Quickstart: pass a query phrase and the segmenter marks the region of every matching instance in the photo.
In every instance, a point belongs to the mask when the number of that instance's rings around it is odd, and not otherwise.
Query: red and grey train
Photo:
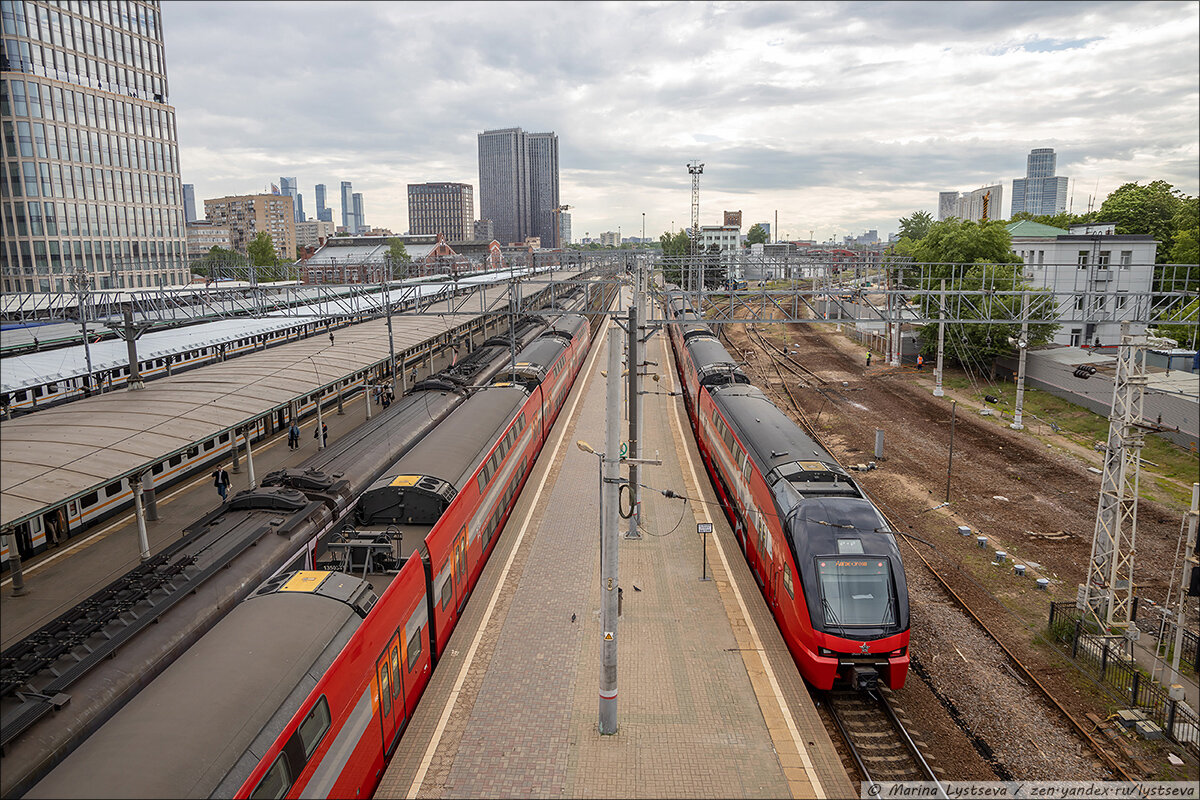
[[[526,480],[590,347],[593,327],[583,315],[565,314],[553,322],[483,389],[469,397],[368,487],[354,506],[354,530],[330,541],[325,558],[315,569],[280,572],[257,589],[33,789],[30,797],[115,795],[271,797],[365,797],[374,791]]]
[[[745,556],[803,677],[816,688],[829,689],[839,680],[859,688],[872,688],[881,680],[895,690],[903,686],[908,671],[909,613],[905,573],[896,540],[883,516],[829,452],[777,408],[749,379],[682,293],[667,295],[670,336],[684,390],[685,403],[703,458]]]

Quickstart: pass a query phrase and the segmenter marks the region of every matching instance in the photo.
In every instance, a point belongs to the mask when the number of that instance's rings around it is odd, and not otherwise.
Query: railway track
[[[863,784],[871,786],[881,782],[904,781],[932,782],[938,784],[937,797],[947,797],[940,785],[939,778],[922,754],[883,692],[829,691],[820,694],[819,698],[832,719],[861,776]]]
[[[1105,766],[1112,770],[1115,776],[1122,780],[1129,781],[1135,780],[1123,767],[1062,704],[1025,664],[1003,643],[963,597],[952,588],[948,582],[915,546],[908,535],[900,533],[901,538],[908,544],[910,549],[924,564],[950,597],[977,625],[984,633],[1005,655],[1025,679],[1034,686],[1045,699],[1050,707],[1054,708],[1089,746]],[[744,329],[751,340],[759,344],[767,355],[791,408],[801,423],[815,439],[820,440],[784,377],[780,361],[785,360],[791,373],[797,374],[792,365],[799,366],[788,354],[762,336],[753,325],[745,325]],[[769,377],[762,366],[754,365],[761,375]],[[811,374],[805,367],[804,372]]]

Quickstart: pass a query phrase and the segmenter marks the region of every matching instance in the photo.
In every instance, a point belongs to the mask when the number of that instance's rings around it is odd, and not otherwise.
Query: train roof
[[[715,388],[711,392],[713,401],[720,409],[730,427],[747,448],[748,452],[764,475],[775,469],[794,463],[807,463],[824,465],[844,474],[832,456],[771,402],[761,390],[750,384],[732,384]]]
[[[428,476],[449,482],[456,492],[461,489],[529,396],[529,391],[517,385],[492,385],[466,400],[416,446],[390,467],[364,493],[362,501],[369,501],[368,494],[394,485],[403,476]]]
[[[735,382],[744,383],[749,383],[749,379],[743,373],[738,363],[719,340],[710,334],[706,336],[697,336],[687,341],[686,347],[696,370],[702,375],[712,370],[733,373]]]
[[[289,698],[298,692],[305,698],[363,619],[353,607],[324,593],[282,592],[248,599],[230,613],[30,791],[25,797],[209,797],[256,739],[269,732],[272,740],[291,716]],[[362,584],[359,578],[333,573],[343,584]]]

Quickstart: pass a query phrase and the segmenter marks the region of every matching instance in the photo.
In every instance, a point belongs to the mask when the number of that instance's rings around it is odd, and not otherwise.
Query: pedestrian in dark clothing
[[[226,498],[228,489],[231,483],[229,474],[224,468],[219,466],[212,474],[214,480],[214,484],[223,502]]]
[[[411,372],[409,383],[414,386],[417,380],[417,376],[418,372],[416,367],[414,367]]]
[[[333,345],[335,340],[334,339],[334,335],[331,331],[329,335],[330,339],[330,344]]]
[[[314,430],[314,438],[321,438],[322,447],[327,444],[328,433],[327,424],[322,421],[319,432],[315,427]]]
[[[872,354],[869,350],[866,355],[866,366],[868,367],[870,366]]]
[[[294,421],[289,429],[288,438],[289,449],[295,450],[299,448],[300,434],[300,428]]]

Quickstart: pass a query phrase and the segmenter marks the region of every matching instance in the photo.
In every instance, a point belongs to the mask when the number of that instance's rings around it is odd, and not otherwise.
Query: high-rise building
[[[482,132],[478,136],[478,151],[481,218],[492,220],[495,236],[503,245],[522,241],[531,229],[530,220],[528,161],[526,137],[519,127]]]
[[[361,193],[352,193],[352,200],[353,222],[353,233],[358,234],[366,229],[363,206],[363,197]]]
[[[570,212],[560,212],[559,217],[559,247],[564,246],[571,243],[572,239],[571,220]]]
[[[231,196],[204,200],[205,216],[217,228],[228,228],[230,245],[235,250],[246,255],[248,246],[258,233],[265,232],[270,235],[278,256],[289,262],[294,261],[296,253],[296,231],[293,205],[290,197],[282,194],[261,194],[257,195]]]
[[[428,182],[420,184],[408,184],[408,201],[409,233],[415,235],[441,234],[449,242],[462,242],[474,239],[474,220],[473,187],[468,183]]]
[[[194,184],[183,184],[182,187],[184,206],[185,222],[197,221],[194,188]]]
[[[346,232],[352,234],[356,233],[356,229],[354,225],[354,216],[352,194],[353,196],[352,184],[348,181],[342,181],[340,185],[341,219],[342,226]]]
[[[969,193],[947,192],[939,192],[939,221],[953,217],[967,221],[997,220],[1003,218],[1003,185],[998,184],[982,187]]]
[[[525,234],[539,237],[544,247],[558,247],[557,217],[559,213],[559,148],[556,133],[526,133],[529,164],[528,170],[530,193],[530,232]]]
[[[318,221],[327,222],[332,223],[332,209],[326,205],[326,196],[327,188],[325,184],[315,184],[316,212],[316,217]]]
[[[298,191],[298,183],[296,177],[280,177],[281,194],[289,196],[293,198],[293,205],[295,217],[294,221],[298,223],[305,220],[302,196]]]
[[[1026,212],[1035,216],[1052,215],[1066,211],[1068,195],[1068,178],[1064,176],[1056,176],[1056,154],[1052,148],[1039,148],[1031,150],[1027,158],[1027,177],[1014,179],[1011,214]]]
[[[557,136],[552,132],[527,134],[520,127],[485,131],[478,136],[481,218],[493,220],[496,238],[503,243],[523,242],[528,236],[537,236],[548,246],[555,245],[557,211],[560,205],[559,188],[559,149]]]
[[[0,77],[3,84],[3,171],[15,181],[0,200],[6,225],[0,251],[0,275],[3,291],[50,292],[68,290],[72,273],[83,272],[97,289],[180,285],[190,282],[186,259],[187,241],[173,106],[169,105],[160,3],[141,1],[70,3],[8,0],[2,5],[4,38]]]

